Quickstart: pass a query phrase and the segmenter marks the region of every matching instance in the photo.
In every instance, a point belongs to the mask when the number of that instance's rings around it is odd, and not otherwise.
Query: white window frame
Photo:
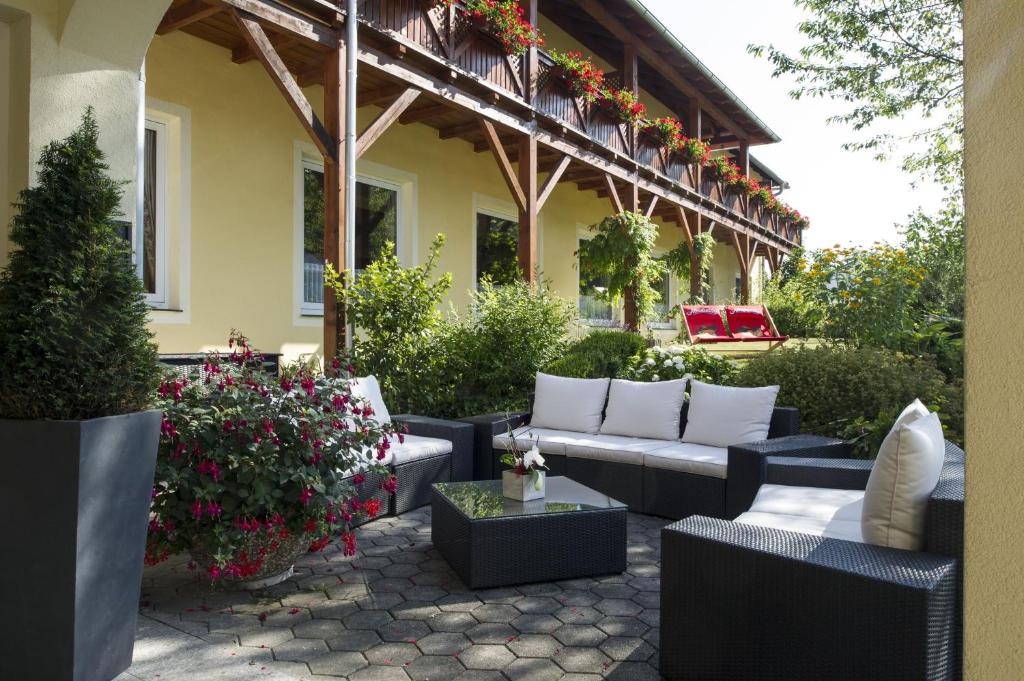
[[[150,307],[161,309],[168,307],[167,262],[167,177],[168,170],[167,155],[167,126],[165,122],[153,119],[147,115],[145,122],[145,129],[155,132],[156,146],[156,178],[154,178],[156,193],[155,231],[154,240],[155,252],[154,265],[155,269],[154,276],[155,292],[145,294],[146,301]],[[141,251],[145,244],[137,244]]]
[[[613,302],[608,302],[612,312],[611,320],[585,318],[581,316],[579,320],[581,324],[593,328],[619,328],[623,326],[624,308],[622,304],[617,305]],[[579,305],[581,278],[580,264],[578,252],[580,242],[590,240],[594,236],[587,226],[577,223],[576,237],[577,254],[575,265],[576,278],[575,295],[577,313],[581,312]]]
[[[309,152],[304,144],[295,146],[299,161],[296,165],[294,213],[295,231],[295,285],[300,317],[323,317],[324,307],[322,303],[310,303],[305,301],[304,278],[304,171],[308,169],[324,174],[324,165],[321,157]],[[406,263],[406,217],[407,191],[415,192],[415,176],[396,172],[395,179],[380,176],[385,173],[375,173],[371,174],[357,173],[357,183],[388,189],[396,193],[396,227],[395,244],[396,254],[400,262]],[[374,167],[383,170],[383,165]]]

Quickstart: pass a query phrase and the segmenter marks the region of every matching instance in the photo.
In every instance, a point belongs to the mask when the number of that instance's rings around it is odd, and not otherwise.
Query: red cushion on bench
[[[682,309],[687,326],[691,336],[695,339],[731,339],[726,331],[721,314],[721,308],[717,306],[691,306],[683,305]]]
[[[743,340],[749,339],[766,340],[770,338],[777,338],[771,329],[762,306],[726,306],[726,315],[731,333],[735,338]]]

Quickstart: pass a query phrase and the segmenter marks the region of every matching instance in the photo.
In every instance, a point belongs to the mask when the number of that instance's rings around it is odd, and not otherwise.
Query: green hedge
[[[754,357],[741,368],[733,382],[740,386],[781,385],[777,404],[800,408],[803,431],[855,440],[857,455],[872,457],[900,411],[918,397],[932,410],[939,412],[947,439],[961,444],[963,437],[963,391],[961,382],[948,382],[932,360],[909,356],[883,349],[865,348],[858,349],[829,345],[816,348],[784,349]]]
[[[648,346],[647,340],[638,334],[624,331],[596,330],[571,345],[562,357],[547,365],[544,371],[555,375],[578,378],[617,378],[627,365],[630,359],[646,350]]]

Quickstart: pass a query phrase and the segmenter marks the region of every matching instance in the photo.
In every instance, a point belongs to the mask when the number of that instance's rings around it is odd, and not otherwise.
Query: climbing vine
[[[607,289],[599,294],[605,300],[618,300],[631,290],[636,303],[637,324],[651,318],[654,313],[654,306],[661,296],[655,287],[666,271],[666,265],[652,254],[658,231],[657,226],[642,213],[624,212],[607,218],[589,228],[594,234],[593,238],[581,242],[578,254],[585,270],[580,273],[592,277],[602,276],[608,279]]]
[[[698,235],[694,239],[694,245],[700,276],[702,294],[709,290],[710,273],[712,264],[714,240],[710,233],[705,232]],[[661,257],[661,261],[671,273],[681,280],[686,281],[690,279],[691,263],[691,257],[690,246],[686,241],[682,241],[673,249]],[[692,300],[691,303],[702,302],[699,300]]]

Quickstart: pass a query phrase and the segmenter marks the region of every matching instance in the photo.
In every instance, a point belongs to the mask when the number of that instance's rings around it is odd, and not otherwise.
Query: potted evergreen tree
[[[21,192],[9,237],[16,247],[0,277],[0,531],[5,559],[0,562],[0,575],[6,612],[0,630],[0,679],[109,681],[131,664],[161,414],[149,408],[158,379],[156,351],[146,326],[147,309],[130,250],[113,223],[121,198],[120,184],[108,177],[92,111],[88,109],[79,128],[66,139],[50,143],[41,153],[37,185]]]

